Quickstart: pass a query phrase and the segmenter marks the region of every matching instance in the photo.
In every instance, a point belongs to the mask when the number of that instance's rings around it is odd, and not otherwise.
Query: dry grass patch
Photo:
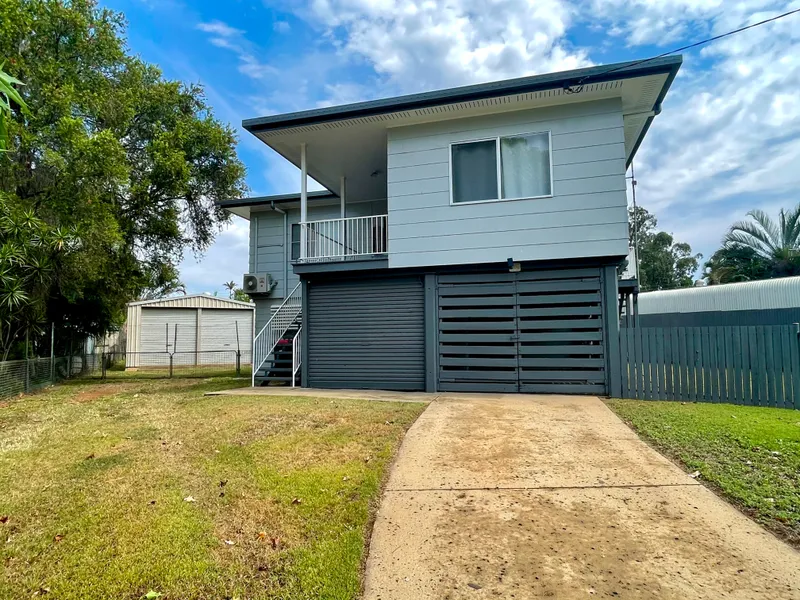
[[[167,599],[234,598],[356,598],[368,524],[387,467],[405,431],[423,409],[424,405],[299,397],[203,396],[203,392],[233,387],[241,379],[136,381],[128,379],[113,384],[90,382],[69,384],[13,401],[0,409],[0,518],[2,576],[0,600],[24,598],[39,593],[62,599],[94,598],[135,599],[152,590]]]

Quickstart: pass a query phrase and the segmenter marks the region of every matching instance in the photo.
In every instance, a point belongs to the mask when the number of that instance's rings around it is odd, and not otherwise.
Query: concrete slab
[[[248,396],[275,396],[318,397],[335,399],[339,398],[346,399],[360,399],[378,401],[403,402],[429,402],[437,398],[436,394],[432,394],[409,392],[399,392],[375,390],[353,390],[339,389],[335,390],[276,386],[271,387],[255,387],[237,388],[206,393],[205,396],[223,396],[227,395]]]
[[[406,435],[392,473],[375,523],[367,565],[364,597],[369,600],[491,598],[589,598],[593,597],[782,599],[800,598],[800,555],[723,501],[642,442],[597,398],[447,395],[432,403]]]

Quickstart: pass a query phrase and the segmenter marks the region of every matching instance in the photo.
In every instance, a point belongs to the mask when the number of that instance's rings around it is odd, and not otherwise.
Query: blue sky
[[[372,0],[247,1],[113,0],[103,4],[127,15],[130,50],[161,67],[168,78],[202,83],[216,116],[239,130],[238,152],[248,169],[247,181],[253,195],[298,191],[298,171],[241,128],[243,118],[645,57],[799,7],[800,1],[704,0]],[[660,226],[708,257],[715,250],[726,228],[753,207],[773,213],[800,202],[800,14],[685,54],[684,66],[635,161],[638,201],[658,217]],[[180,270],[189,292],[223,292],[222,282],[240,279],[247,270],[247,223],[237,217],[202,258],[186,256]]]

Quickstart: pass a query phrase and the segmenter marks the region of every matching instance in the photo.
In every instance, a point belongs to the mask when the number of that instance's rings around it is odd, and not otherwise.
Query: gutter
[[[283,280],[284,291],[283,298],[285,299],[289,293],[288,286],[288,245],[287,241],[288,237],[288,213],[285,211],[275,206],[275,202],[271,201],[271,209],[279,213],[283,214],[283,238],[284,258],[283,262],[284,270],[284,282]]]

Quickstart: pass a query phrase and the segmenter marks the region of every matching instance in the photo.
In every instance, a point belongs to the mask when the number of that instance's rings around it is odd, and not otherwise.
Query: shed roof
[[[249,310],[253,310],[255,306],[253,303],[244,302],[231,299],[222,298],[205,294],[191,294],[187,295],[175,296],[132,302],[127,306],[132,306],[166,308],[220,308]]]
[[[771,309],[792,308],[800,307],[800,276],[750,282],[736,283],[642,293],[638,297],[639,314],[652,314]]]

